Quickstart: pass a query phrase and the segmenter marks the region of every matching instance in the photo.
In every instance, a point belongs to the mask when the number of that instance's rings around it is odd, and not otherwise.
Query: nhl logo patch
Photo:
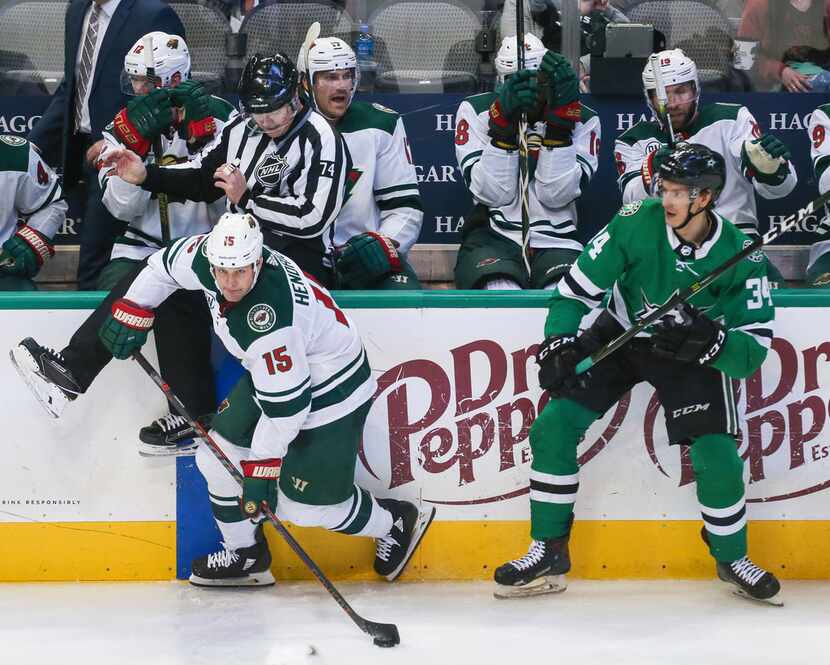
[[[275,310],[270,306],[266,304],[257,304],[250,309],[247,316],[247,322],[250,328],[256,332],[265,332],[273,328],[276,322],[276,317]]]
[[[751,261],[757,263],[762,263],[765,257],[763,253],[760,249],[751,253],[747,258]],[[744,249],[751,245],[753,241],[749,239],[746,239],[743,244]]]
[[[255,171],[255,178],[259,184],[268,189],[275,187],[280,183],[282,175],[288,165],[287,161],[283,156],[276,153],[273,153],[265,158]]]
[[[695,252],[692,246],[685,244],[679,246],[679,250],[680,254],[684,257],[689,257]]]
[[[627,216],[631,216],[637,213],[640,208],[642,204],[642,201],[634,201],[636,202],[627,203],[621,207],[617,214],[624,217]]]

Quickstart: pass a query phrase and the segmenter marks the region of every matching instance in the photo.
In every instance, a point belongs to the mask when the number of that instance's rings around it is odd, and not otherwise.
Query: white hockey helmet
[[[700,94],[700,88],[698,70],[695,62],[680,49],[663,50],[657,54],[660,74],[662,75],[663,85],[667,87],[689,82],[694,83],[695,93],[695,106],[691,111],[690,119],[696,112]],[[651,59],[649,59],[643,71],[642,76],[645,97],[649,107],[661,123],[663,123],[652,103],[649,92],[657,89],[655,74]]]
[[[495,59],[495,66],[498,76],[498,82],[503,83],[507,76],[516,72],[518,60],[517,55],[517,40],[516,36],[504,37]],[[539,38],[531,33],[527,33],[524,38],[525,56],[525,69],[532,70],[538,69],[547,50]]]
[[[343,70],[350,70],[354,71],[353,82],[349,103],[349,105],[357,89],[360,77],[360,73],[355,52],[344,40],[336,37],[322,37],[314,40],[311,45],[310,52],[306,54],[305,43],[301,46],[297,60],[297,67],[301,74],[306,76],[309,83],[310,91],[313,97],[313,86],[314,76],[319,72],[323,72]]]
[[[187,44],[182,37],[158,31],[154,31],[138,39],[127,53],[124,59],[124,69],[122,73],[122,91],[130,95],[135,95],[130,79],[134,77],[147,77],[147,61],[145,51],[145,38],[152,38],[153,52],[154,83],[156,87],[169,87],[175,76],[179,73],[179,82],[190,79],[191,61]]]
[[[259,260],[262,256],[263,250],[263,235],[256,219],[251,214],[226,212],[219,219],[209,234],[205,247],[205,253],[212,269],[217,268],[243,268],[250,265],[254,265],[254,282],[259,272]]]

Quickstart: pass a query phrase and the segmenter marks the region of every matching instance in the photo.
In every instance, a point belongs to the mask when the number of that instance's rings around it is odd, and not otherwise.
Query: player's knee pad
[[[532,424],[529,434],[531,449],[535,460],[554,459],[566,455],[570,457],[575,455],[577,446],[588,427],[598,418],[598,414],[569,399],[553,398],[545,407]]]
[[[367,491],[355,486],[351,496],[343,502],[327,505],[308,505],[291,499],[280,491],[277,507],[279,517],[300,526],[316,526],[348,535],[382,537],[389,533],[391,526],[391,514],[379,506],[373,496]]]
[[[732,436],[725,434],[709,434],[694,439],[690,451],[693,468],[698,483],[719,485],[734,492],[742,493],[744,488],[743,475],[744,463],[738,454],[735,440]]]

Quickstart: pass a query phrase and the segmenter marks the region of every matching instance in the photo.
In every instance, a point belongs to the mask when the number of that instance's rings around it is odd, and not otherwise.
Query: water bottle
[[[377,65],[374,59],[374,38],[370,32],[369,24],[364,22],[359,25],[358,35],[356,41],[355,48],[358,66],[360,73],[360,80],[359,91],[364,92],[371,92],[374,88],[374,83]]]

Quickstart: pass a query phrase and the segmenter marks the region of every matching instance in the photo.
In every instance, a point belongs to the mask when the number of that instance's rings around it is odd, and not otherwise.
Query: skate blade
[[[540,595],[560,593],[567,589],[567,581],[565,575],[547,575],[538,578],[524,585],[518,586],[511,586],[496,584],[496,588],[494,592],[494,597],[498,599],[507,599],[536,596]]]
[[[52,418],[58,419],[69,400],[58,390],[56,394],[48,388],[51,384],[39,375],[37,362],[25,348],[17,346],[9,351],[9,356],[12,364],[19,375],[29,388],[31,393]]]
[[[739,598],[761,605],[768,605],[776,607],[784,607],[784,601],[781,593],[780,592],[773,596],[767,599],[761,599],[752,597],[742,589],[735,588],[731,590],[732,594]]]
[[[275,579],[269,570],[258,573],[249,574],[245,577],[230,578],[218,580],[216,579],[203,578],[194,574],[190,575],[189,580],[190,584],[199,587],[225,588],[246,587],[256,587],[271,586],[275,584]]]
[[[138,451],[141,456],[148,457],[172,457],[191,456],[195,454],[202,439],[196,439],[174,446],[165,446],[165,447],[139,442]]]
[[[408,549],[400,565],[385,577],[390,582],[394,581],[400,576],[420,543],[433,520],[436,513],[435,507],[431,507],[426,511],[419,512],[418,521],[415,528],[413,537],[411,541]]]

